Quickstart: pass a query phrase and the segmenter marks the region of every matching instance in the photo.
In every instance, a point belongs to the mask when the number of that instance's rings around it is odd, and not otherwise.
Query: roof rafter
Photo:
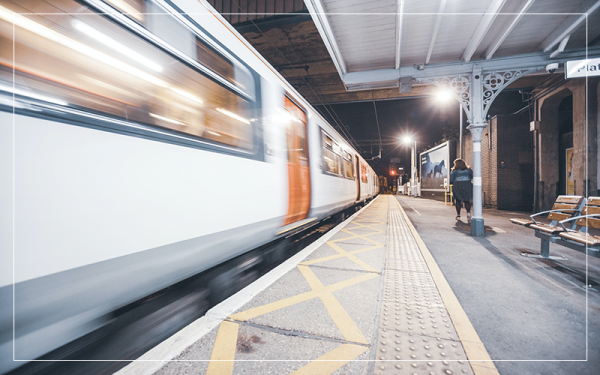
[[[487,60],[491,59],[500,46],[512,31],[525,14],[534,2],[536,0],[528,0],[514,17],[507,28],[502,32],[497,35],[490,44],[488,48],[485,53],[485,59]]]
[[[507,0],[493,0],[488,7],[481,20],[477,28],[471,38],[462,56],[462,58],[465,62],[469,62],[497,16],[499,11]]]
[[[395,68],[398,69],[401,65],[401,53],[402,33],[402,29],[404,10],[404,6],[405,0],[397,0],[397,7],[396,34],[397,38],[396,45]]]
[[[596,1],[592,6],[585,4],[577,13],[583,13],[579,16],[575,15],[568,18],[551,34],[542,42],[540,49],[544,52],[548,52],[557,44],[573,33],[586,19],[586,18],[600,6],[600,1]]]
[[[447,0],[441,0],[438,10],[438,13],[433,33],[428,52],[426,59],[425,64],[429,64],[437,36],[441,22],[443,13],[446,5]]]
[[[326,15],[321,0],[307,0],[305,3],[318,30],[322,38],[325,45],[329,52],[337,71],[341,77],[347,73],[346,65]]]

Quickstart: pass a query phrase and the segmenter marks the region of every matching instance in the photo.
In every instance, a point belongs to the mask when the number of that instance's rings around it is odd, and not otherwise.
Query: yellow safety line
[[[455,295],[436,262],[397,199],[392,197],[396,202],[409,227],[426,262],[431,274],[453,323],[470,363],[475,375],[498,375],[499,373],[495,365],[481,340]]]
[[[321,291],[311,291],[258,307],[245,311],[231,315],[230,318],[243,321],[271,312],[309,300],[318,297],[322,294],[329,293],[357,284],[378,276],[378,274],[372,273],[368,273],[353,278],[324,287]]]
[[[237,338],[239,325],[236,323],[228,321],[223,321],[220,325],[213,348],[210,361],[206,373],[208,375],[219,375],[232,374],[233,370],[237,342]]]
[[[368,347],[347,344],[343,344],[335,349],[318,358],[318,359],[306,365],[293,373],[293,375],[311,375],[330,374],[337,370],[366,351]]]

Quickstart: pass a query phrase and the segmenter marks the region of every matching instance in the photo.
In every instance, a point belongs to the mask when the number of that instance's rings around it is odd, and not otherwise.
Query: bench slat
[[[549,234],[559,233],[565,230],[561,227],[552,226],[547,224],[543,224],[539,223],[541,224],[533,224],[529,227]]]
[[[568,213],[552,212],[548,214],[548,218],[554,220],[560,221],[572,217],[572,214]]]
[[[600,244],[600,237],[586,234],[587,233],[577,232],[564,232],[559,234],[560,237],[566,238],[580,243],[585,244],[592,246],[599,244]]]
[[[586,203],[589,206],[600,206],[600,197],[589,197]]]
[[[577,220],[577,225],[589,227],[593,228],[600,229],[600,219],[588,218],[581,218]]]
[[[528,227],[532,224],[533,224],[533,221],[525,219],[517,218],[511,218],[510,220],[512,223]]]
[[[560,203],[556,203],[552,206],[552,210],[574,210],[577,208],[575,204],[568,204]]]
[[[600,214],[600,207],[592,206],[586,206],[582,211],[581,215],[587,215]]]
[[[566,196],[558,196],[557,200],[556,198],[556,203],[564,203],[577,204],[581,203],[581,202],[583,198],[582,196],[568,196],[564,195]]]

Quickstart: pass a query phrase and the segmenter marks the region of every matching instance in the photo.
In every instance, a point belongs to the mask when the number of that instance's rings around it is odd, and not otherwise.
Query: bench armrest
[[[564,209],[560,210],[551,210],[540,212],[529,216],[534,222],[536,224],[540,224],[535,220],[534,216],[538,216],[540,215],[549,213],[554,212],[566,212],[570,211],[574,212],[578,211],[575,209]]]
[[[575,231],[573,230],[567,229],[564,225],[564,223],[575,220],[583,218],[598,217],[600,217],[600,214],[591,214],[589,215],[584,215],[568,218],[559,222],[561,225],[565,230],[566,231]]]

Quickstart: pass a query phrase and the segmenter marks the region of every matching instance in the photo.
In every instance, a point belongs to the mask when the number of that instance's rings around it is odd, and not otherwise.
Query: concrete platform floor
[[[600,259],[554,244],[550,244],[550,255],[565,256],[565,260],[548,260],[524,257],[523,253],[539,254],[540,240],[534,236],[533,230],[510,223],[509,217],[528,217],[528,213],[517,213],[484,208],[485,238],[473,238],[463,210],[462,221],[455,221],[455,208],[438,201],[404,196],[396,196],[439,266],[501,374],[535,375],[540,374],[600,374]],[[586,283],[594,288],[589,290],[583,288]]]
[[[565,255],[565,260],[553,261],[523,257],[522,253],[539,253],[539,241],[530,230],[510,223],[508,218],[528,215],[485,209],[486,238],[472,238],[466,220],[456,223],[454,208],[438,201],[384,194],[309,249],[280,266],[280,275],[271,274],[237,294],[182,331],[120,371],[118,375],[135,374],[382,374],[596,374],[600,364],[600,294],[597,290],[600,277],[600,260],[551,244],[551,255]],[[594,289],[583,289],[585,283],[593,285]]]

